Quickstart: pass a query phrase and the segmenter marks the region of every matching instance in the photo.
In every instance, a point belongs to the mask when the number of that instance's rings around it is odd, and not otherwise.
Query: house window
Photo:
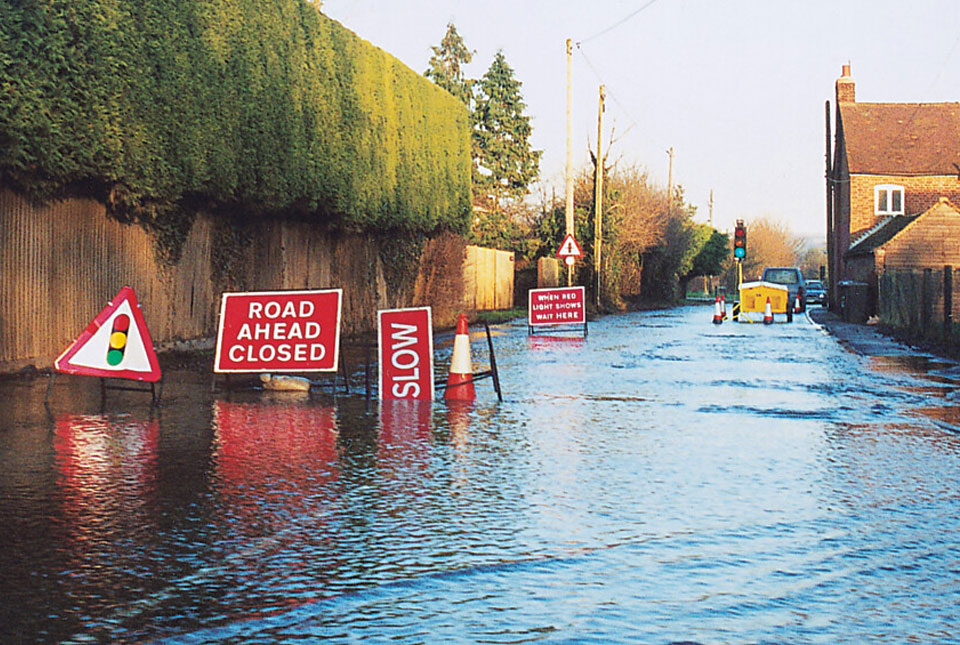
[[[902,186],[896,185],[877,185],[875,188],[875,215],[904,215],[904,190]]]

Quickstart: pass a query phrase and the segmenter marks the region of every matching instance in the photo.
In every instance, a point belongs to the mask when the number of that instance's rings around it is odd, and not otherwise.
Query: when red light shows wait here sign
[[[336,371],[338,363],[342,289],[329,290],[223,293],[214,372],[307,372]]]
[[[586,324],[585,293],[584,286],[563,288],[533,289],[529,290],[528,317],[528,325],[533,326],[568,324]]]

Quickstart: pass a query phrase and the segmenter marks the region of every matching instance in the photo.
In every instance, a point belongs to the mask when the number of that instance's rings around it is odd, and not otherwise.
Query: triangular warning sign
[[[562,258],[571,257],[581,258],[583,253],[579,245],[572,234],[567,234],[560,246],[559,250],[557,252],[557,256]]]
[[[54,362],[54,368],[62,373],[155,382],[162,377],[151,338],[132,288],[125,286],[118,293],[77,338]]]

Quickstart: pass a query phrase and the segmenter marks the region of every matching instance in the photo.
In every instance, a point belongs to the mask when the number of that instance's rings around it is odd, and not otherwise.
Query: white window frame
[[[887,184],[882,184],[874,186],[874,211],[876,215],[904,215],[905,200],[904,189],[903,185]],[[892,210],[892,195],[899,192],[900,200],[900,206],[899,210]],[[881,209],[881,195],[885,195],[887,204],[886,209]]]

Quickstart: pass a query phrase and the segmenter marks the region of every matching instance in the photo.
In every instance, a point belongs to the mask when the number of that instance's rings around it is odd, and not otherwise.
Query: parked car
[[[762,276],[762,281],[786,286],[788,290],[788,303],[795,303],[799,298],[800,306],[800,310],[804,312],[806,305],[805,296],[806,292],[805,283],[802,273],[799,267],[768,267],[764,269]]]
[[[810,280],[805,282],[806,303],[825,304],[826,302],[826,291],[821,281],[819,280]]]

